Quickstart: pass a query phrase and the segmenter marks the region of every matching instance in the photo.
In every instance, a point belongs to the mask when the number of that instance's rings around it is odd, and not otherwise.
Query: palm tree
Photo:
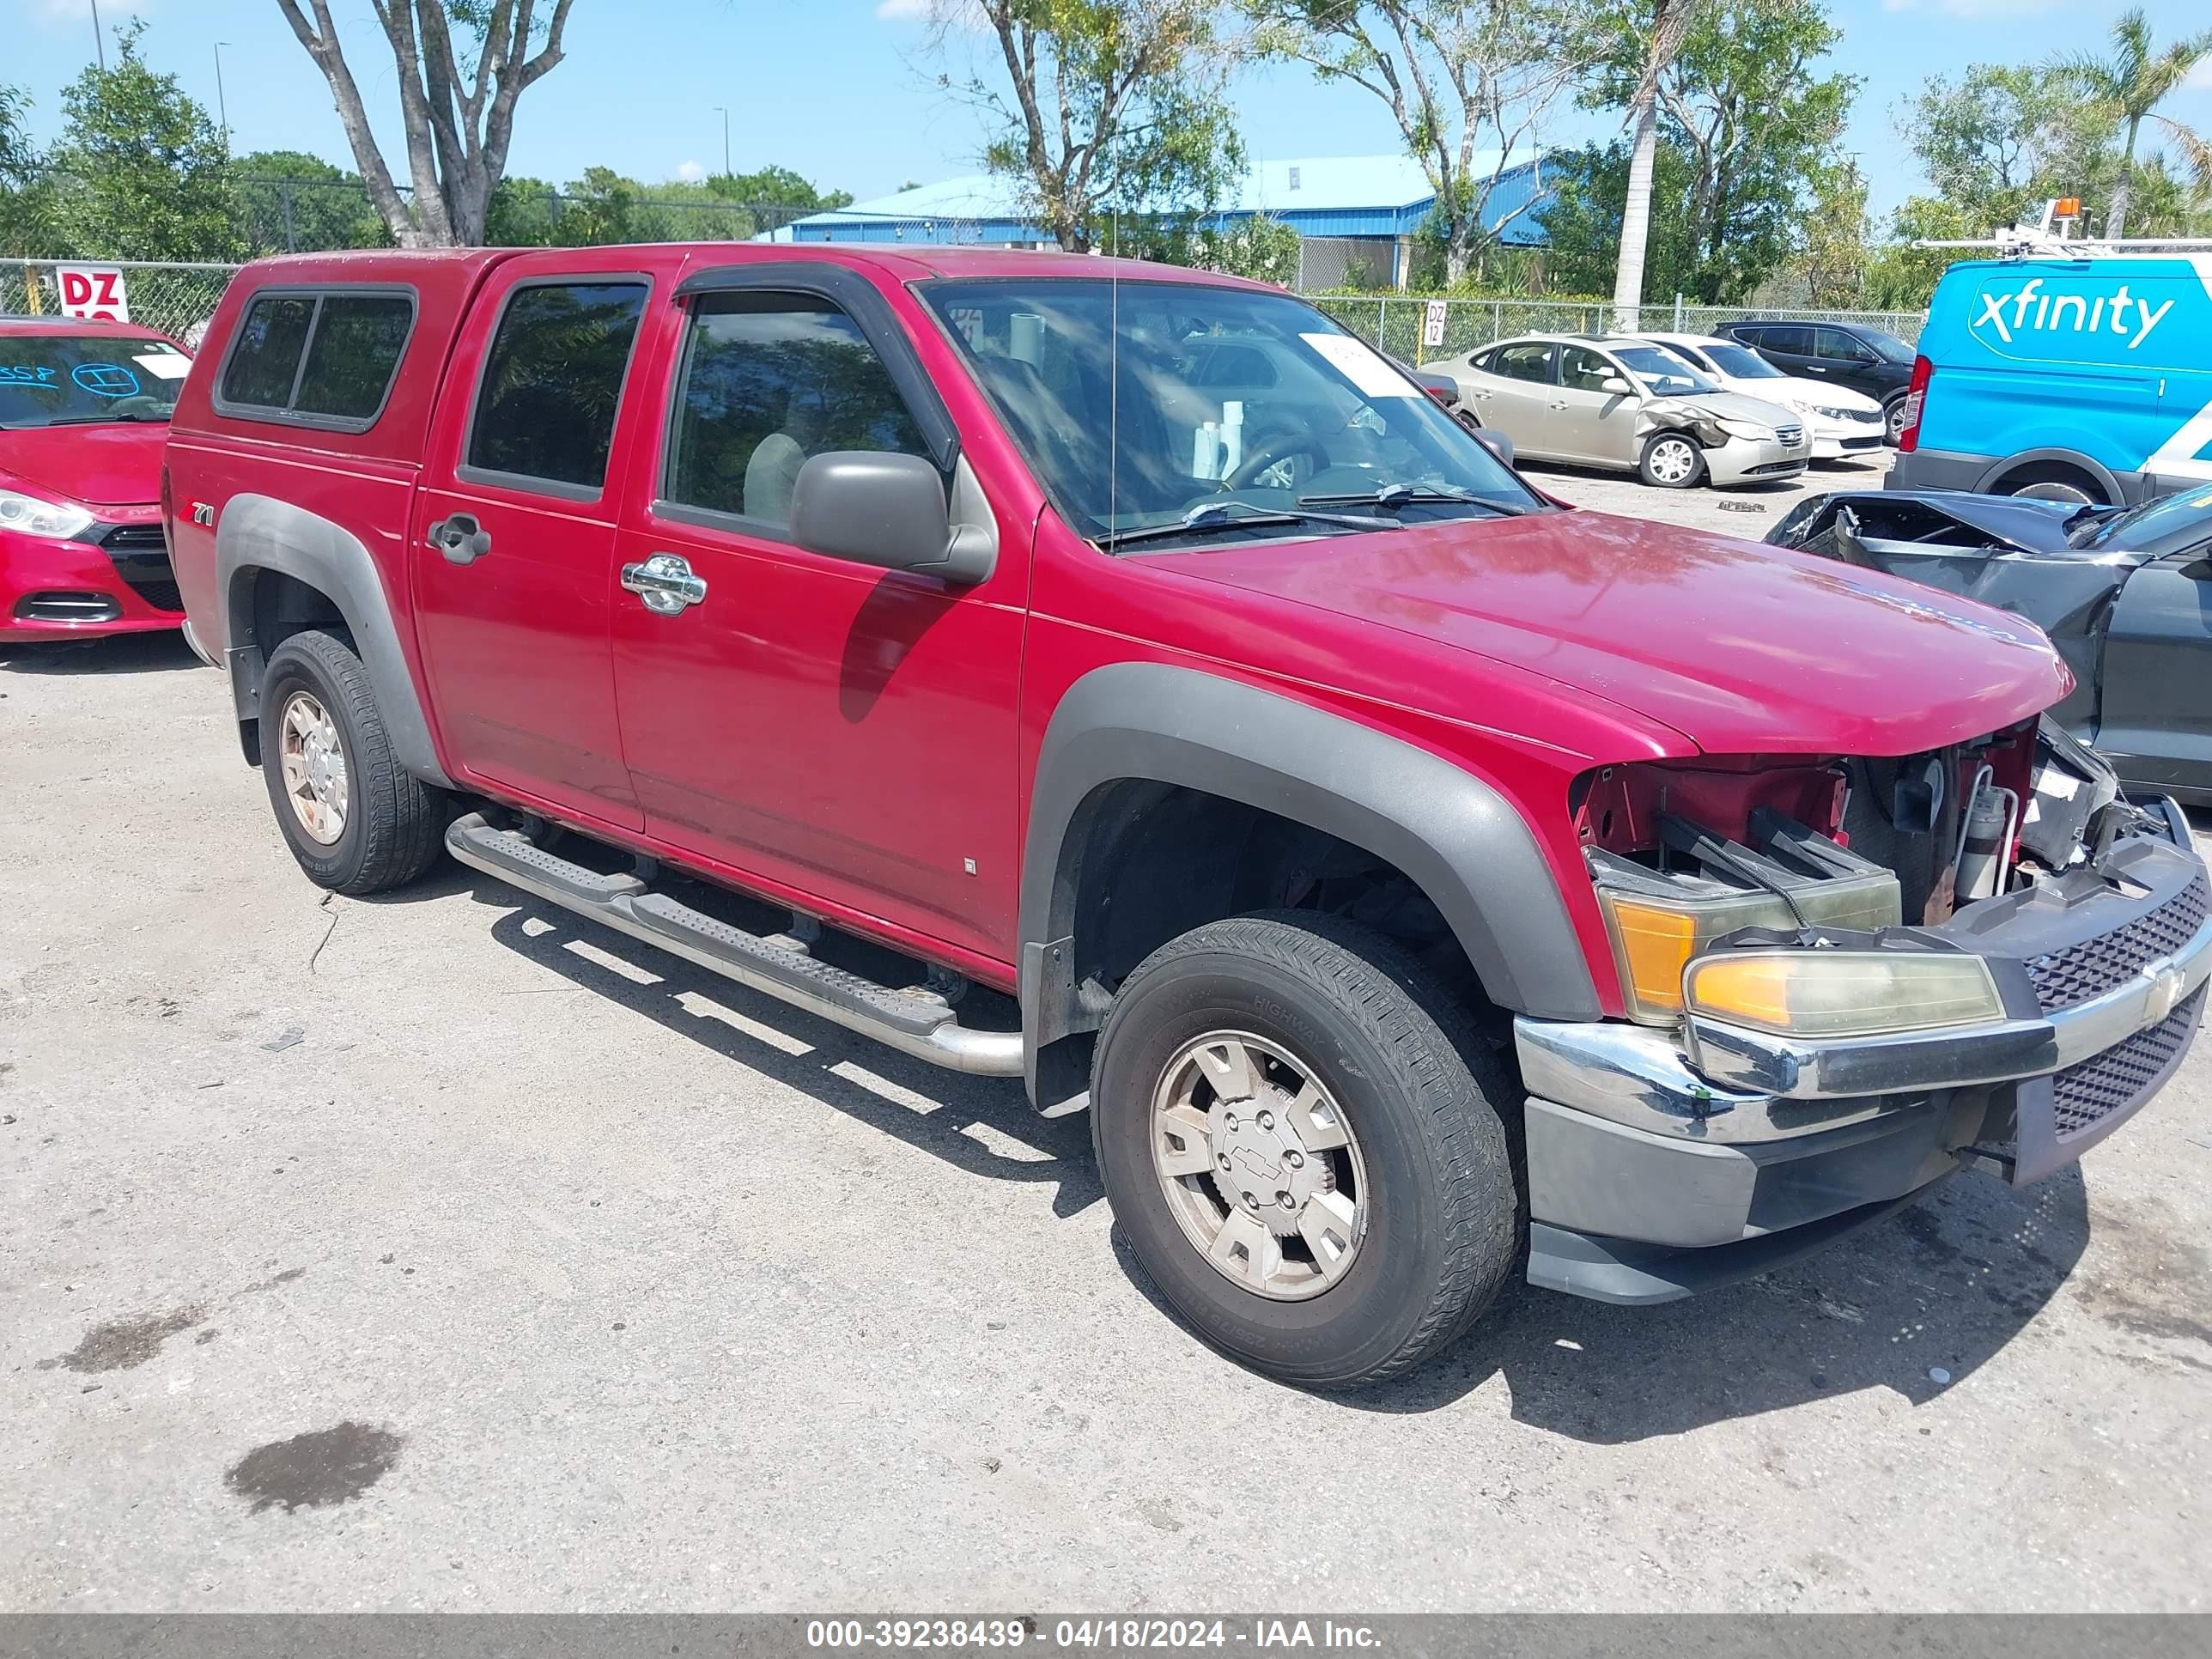
[[[1617,329],[1634,331],[1642,299],[1656,145],[1659,79],[1677,58],[1692,24],[1710,0],[1656,0],[1639,80],[1629,104],[1634,132],[1620,243],[1613,300]]]
[[[2156,107],[2185,81],[2199,62],[2212,55],[2212,30],[2172,42],[2154,52],[2146,13],[2139,7],[2124,13],[2112,27],[2112,56],[2108,59],[2085,53],[2065,55],[2054,61],[2053,70],[2086,100],[2108,112],[2122,125],[2122,162],[2105,225],[2105,236],[2115,240],[2123,234],[2130,203],[2139,131],[2147,119],[2162,128],[2202,187],[2212,183],[2212,143],[2187,127],[2156,112]]]

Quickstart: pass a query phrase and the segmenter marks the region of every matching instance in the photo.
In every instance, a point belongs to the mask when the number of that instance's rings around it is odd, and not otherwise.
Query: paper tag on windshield
[[[160,379],[174,380],[185,378],[191,368],[191,360],[180,353],[167,351],[132,355],[132,361]]]
[[[1362,342],[1346,335],[1309,331],[1299,337],[1333,366],[1341,372],[1364,397],[1414,398],[1420,395],[1419,388]]]

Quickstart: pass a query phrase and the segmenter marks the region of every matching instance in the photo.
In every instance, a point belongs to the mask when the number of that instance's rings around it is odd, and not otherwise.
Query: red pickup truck
[[[199,638],[226,661],[243,745],[308,877],[348,894],[404,884],[446,850],[527,892],[938,1065],[1021,1079],[1042,1113],[1090,1109],[1103,1185],[1133,1253],[1170,1303],[1224,1352],[1300,1384],[1344,1387],[1401,1373],[1467,1328],[1509,1276],[1616,1303],[1664,1300],[1767,1267],[1867,1224],[1965,1165],[2033,1182],[2119,1127],[2179,1063],[2212,975],[2207,879],[2178,807],[2121,797],[2102,763],[2038,717],[2067,690],[2066,671],[2033,625],[1869,570],[1549,502],[1389,362],[1300,300],[1263,286],[1142,264],[994,252],[713,245],[295,257],[248,266],[226,295],[175,415],[166,491],[178,578]]]

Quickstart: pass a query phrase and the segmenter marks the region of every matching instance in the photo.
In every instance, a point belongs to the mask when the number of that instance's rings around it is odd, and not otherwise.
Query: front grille
[[[1803,441],[1803,428],[1798,425],[1784,425],[1776,428],[1778,440],[1785,447],[1794,447]]]
[[[2078,1136],[2111,1115],[2133,1105],[2157,1084],[2182,1052],[2205,1001],[2206,993],[2201,989],[2157,1025],[2147,1029],[2088,1060],[2056,1073],[2052,1079],[2056,1129],[2061,1142]]]
[[[94,592],[48,590],[29,593],[17,602],[14,613],[18,619],[52,623],[103,623],[116,620],[120,615],[120,607],[112,596]]]
[[[1793,473],[1803,470],[1804,463],[1801,460],[1769,463],[1755,465],[1747,470],[1747,476]]]
[[[2057,951],[2027,959],[2025,964],[2043,1012],[2049,1012],[2085,1002],[2129,982],[2149,963],[2171,955],[2192,938],[2212,909],[2212,888],[2200,873],[2174,898],[2110,933],[2083,940]]]
[[[119,576],[144,602],[159,611],[182,611],[183,606],[161,525],[118,526],[103,534],[100,544],[111,558]]]

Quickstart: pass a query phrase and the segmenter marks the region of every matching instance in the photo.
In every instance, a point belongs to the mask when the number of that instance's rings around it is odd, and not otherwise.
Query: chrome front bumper
[[[2138,1110],[2179,1065],[2206,1004],[2212,975],[2212,885],[2194,852],[2148,834],[2116,846],[2095,871],[2079,870],[2054,889],[1970,905],[1945,927],[1919,931],[1984,956],[2005,1002],[2006,1018],[1984,1024],[1872,1038],[1805,1042],[1693,1017],[1679,1030],[1607,1022],[1515,1021],[1516,1045],[1527,1091],[1534,1282],[1618,1300],[1657,1300],[1651,1285],[1717,1283],[1717,1262],[1731,1254],[1771,1266],[1778,1232],[1832,1235],[1850,1215],[1873,1216],[1969,1161],[1990,1163],[2024,1186],[2073,1160]],[[1622,1267],[1627,1257],[1674,1252],[1664,1272]]]

